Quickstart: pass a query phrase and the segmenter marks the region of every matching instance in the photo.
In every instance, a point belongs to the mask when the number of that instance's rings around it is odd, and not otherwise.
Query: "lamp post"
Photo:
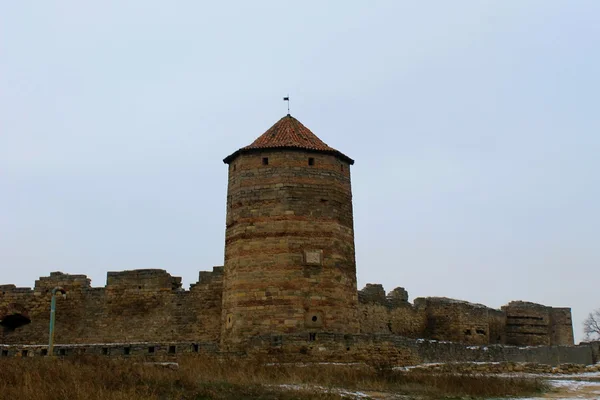
[[[66,291],[61,287],[56,287],[52,290],[51,307],[50,318],[49,335],[48,356],[53,356],[54,336],[55,317],[56,307],[56,295],[58,292],[62,293],[64,299],[66,296]]]

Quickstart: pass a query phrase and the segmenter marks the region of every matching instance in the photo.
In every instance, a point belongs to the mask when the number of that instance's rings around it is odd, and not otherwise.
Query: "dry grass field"
[[[350,394],[334,389],[339,388],[349,391],[359,390],[364,393],[395,394],[403,394],[417,399],[478,398],[509,396],[525,396],[539,393],[547,389],[541,380],[460,374],[440,374],[394,371],[388,368],[378,368],[361,365],[287,365],[267,364],[257,361],[204,359],[196,357],[180,357],[177,369],[136,360],[112,359],[94,357],[62,358],[3,359],[0,363],[0,399],[23,400],[50,400],[67,399],[72,400],[195,399],[330,399],[351,398]],[[292,389],[280,385],[294,385]]]

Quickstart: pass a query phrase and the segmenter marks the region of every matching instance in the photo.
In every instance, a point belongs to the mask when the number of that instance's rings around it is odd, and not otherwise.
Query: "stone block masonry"
[[[552,345],[570,345],[574,344],[571,316],[571,310],[567,308],[555,308],[528,302],[512,302],[498,310],[481,305],[453,299],[438,297],[416,298],[414,304],[408,303],[408,294],[404,288],[397,288],[386,295],[382,285],[368,284],[359,293],[359,318],[361,333],[376,334],[393,334],[413,338],[422,338],[475,345],[504,344],[523,346]]]
[[[506,343],[514,345],[541,345],[564,344],[572,344],[574,340],[570,308],[554,308],[528,302],[518,301],[514,301],[501,308],[506,314]]]
[[[180,278],[172,276],[163,270],[137,270],[108,273],[106,287],[92,288],[86,275],[73,275],[54,272],[36,281],[34,288],[18,288],[13,285],[0,285],[0,344],[45,345],[48,340],[49,307],[52,288],[59,286],[67,290],[67,298],[57,297],[56,343],[69,344],[158,342],[179,342],[184,341],[220,343],[222,327],[223,267],[214,267],[212,271],[200,271],[199,281],[186,290],[182,290]],[[500,310],[458,300],[435,297],[416,299],[412,305],[404,288],[396,288],[386,295],[382,285],[370,284],[354,295],[359,301],[356,306],[357,324],[362,335],[382,335],[460,343],[467,345],[505,344],[523,346],[536,346],[573,345],[570,309],[549,307],[533,303],[512,302]],[[303,314],[301,337],[329,332],[327,328]],[[310,310],[321,319],[325,308]],[[280,330],[274,329],[266,335],[286,334]],[[259,333],[248,338],[261,337]],[[271,290],[277,292],[275,285]],[[284,320],[281,326],[286,327]]]
[[[359,329],[356,317],[357,293],[349,164],[330,154],[319,154],[303,151],[262,151],[256,153],[240,155],[230,162],[227,208],[222,344],[232,349],[253,336],[271,333],[287,333],[317,331],[357,333]]]
[[[139,270],[108,273],[106,287],[92,288],[89,279],[83,275],[72,275],[55,272],[36,281],[34,289],[15,287],[11,285],[3,285],[0,294],[0,343],[39,344],[47,343],[51,292],[53,288],[60,286],[67,291],[67,298],[57,297],[57,305],[55,339],[56,343],[103,343],[157,341],[218,341],[220,333],[220,322],[222,295],[222,267],[215,267],[212,272],[201,272],[201,279],[188,290],[181,289],[181,279],[170,275],[165,270]],[[20,324],[7,324],[18,315]]]
[[[553,366],[564,364],[591,365],[594,361],[594,343],[586,343],[576,346],[531,346],[523,347],[499,345],[483,346],[465,346],[464,344],[421,339],[411,339],[389,334],[372,335],[362,334],[351,335],[322,332],[314,335],[291,334],[256,336],[249,341],[243,352],[223,352],[215,342],[138,342],[83,344],[58,344],[53,351],[55,356],[63,357],[87,355],[152,360],[173,360],[182,355],[191,356],[232,358],[236,357],[257,359],[263,362],[288,363],[336,362],[343,363],[363,363],[376,366],[395,367],[434,363],[532,363]],[[29,358],[47,356],[47,346],[37,345],[0,345],[0,364],[3,358],[14,357]]]

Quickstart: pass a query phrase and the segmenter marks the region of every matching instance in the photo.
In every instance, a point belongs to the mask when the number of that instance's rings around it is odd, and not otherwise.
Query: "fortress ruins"
[[[558,308],[520,301],[510,302],[499,310],[463,301],[438,297],[417,298],[411,303],[405,288],[396,288],[386,293],[381,285],[369,284],[361,290],[357,290],[351,179],[352,159],[326,144],[289,113],[249,145],[224,158],[229,170],[228,179],[224,265],[200,272],[198,281],[187,290],[182,288],[181,279],[163,270],[136,270],[108,273],[106,287],[92,287],[87,276],[54,272],[36,281],[34,288],[19,288],[9,284],[0,285],[0,356],[34,356],[47,354],[49,314],[52,289],[62,287],[67,293],[66,299],[57,298],[55,354],[64,355],[84,352],[106,355],[133,356],[186,353],[258,354],[288,360],[354,360],[385,359],[400,365],[437,361],[522,361],[591,363],[598,352],[585,345],[575,346],[570,308]]]

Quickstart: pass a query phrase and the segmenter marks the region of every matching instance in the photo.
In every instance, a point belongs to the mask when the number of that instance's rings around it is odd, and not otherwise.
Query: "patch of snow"
[[[572,391],[578,390],[584,387],[589,387],[600,388],[600,382],[589,381],[569,380],[548,380],[548,382],[552,387],[557,388],[565,388],[569,390],[574,390]]]
[[[297,391],[304,390],[316,390],[325,393],[332,393],[357,399],[368,399],[372,397],[362,392],[358,391],[352,391],[344,389],[338,388],[327,388],[322,386],[314,385],[292,384],[283,384],[281,385],[276,385],[276,387],[287,390],[293,390]]]
[[[366,364],[361,362],[346,363],[340,362],[314,362],[306,363],[298,362],[296,363],[265,363],[264,366],[290,366],[305,367],[317,365],[325,365],[346,366],[366,366]]]

